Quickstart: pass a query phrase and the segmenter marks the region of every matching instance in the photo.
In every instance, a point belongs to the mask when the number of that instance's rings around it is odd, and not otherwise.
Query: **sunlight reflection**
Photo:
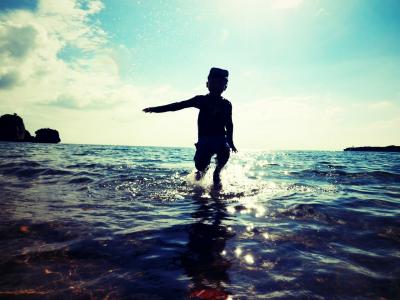
[[[262,235],[265,239],[273,242],[281,239],[283,238],[276,234],[273,234],[265,232],[265,233],[262,234]]]
[[[261,217],[265,215],[266,211],[266,209],[262,206],[260,205],[255,207],[256,212],[255,217]]]
[[[273,269],[275,265],[275,263],[270,261],[263,261],[261,265],[262,268],[267,269]]]
[[[263,233],[263,237],[268,240],[272,238],[271,237],[270,234],[266,232],[267,233]]]
[[[227,208],[227,212],[232,215],[236,212],[235,207],[231,206],[230,206],[228,207]]]
[[[247,264],[254,264],[254,259],[252,255],[250,254],[246,254],[244,257],[244,259]]]
[[[254,224],[249,224],[246,228],[247,231],[252,231],[254,228]]]
[[[239,248],[236,248],[234,252],[235,252],[236,256],[239,257],[242,253],[242,249],[238,247]]]
[[[251,210],[249,209],[244,209],[240,211],[240,214],[247,214],[251,212]]]

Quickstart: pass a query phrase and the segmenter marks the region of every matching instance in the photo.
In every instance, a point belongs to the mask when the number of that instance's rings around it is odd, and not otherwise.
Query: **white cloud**
[[[105,6],[100,1],[57,0],[40,0],[37,11],[31,12],[20,10],[6,12],[0,15],[0,60],[2,68],[0,70],[0,96],[4,101],[20,102],[25,104],[36,103],[58,105],[71,108],[100,108],[127,101],[135,94],[135,88],[131,85],[125,83],[120,79],[118,62],[113,58],[113,50],[109,45],[106,33],[90,19]],[[66,47],[78,50],[85,55],[68,59],[62,59],[62,52]]]
[[[105,6],[104,5],[101,1],[97,0],[98,1],[90,1],[88,4],[88,12],[89,14],[93,14],[97,13],[103,9],[104,9]]]

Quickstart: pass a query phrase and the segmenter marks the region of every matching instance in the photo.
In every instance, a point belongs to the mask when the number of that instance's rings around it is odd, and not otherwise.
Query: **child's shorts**
[[[217,162],[218,166],[223,167],[229,159],[230,153],[230,148],[225,138],[217,137],[208,137],[204,138],[200,138],[196,144],[195,143],[196,149],[196,153],[194,159],[197,170],[202,171],[206,169],[210,163],[212,155],[217,154]]]

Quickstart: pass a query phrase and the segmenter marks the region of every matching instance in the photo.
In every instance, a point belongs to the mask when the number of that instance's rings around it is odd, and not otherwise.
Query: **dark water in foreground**
[[[0,298],[37,299],[322,299],[400,299],[400,155],[385,153],[307,152],[242,152],[233,156],[222,178],[225,187],[220,191],[213,190],[209,176],[199,185],[193,181],[193,149],[72,145],[48,145],[0,143]]]

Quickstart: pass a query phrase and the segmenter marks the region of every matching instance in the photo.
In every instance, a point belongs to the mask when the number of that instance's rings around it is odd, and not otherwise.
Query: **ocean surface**
[[[193,149],[183,148],[105,146],[93,145],[0,143],[0,299],[297,299],[400,299],[400,153],[289,151],[243,151],[233,155],[222,175],[223,189],[213,189],[211,171],[200,183],[194,180]]]

